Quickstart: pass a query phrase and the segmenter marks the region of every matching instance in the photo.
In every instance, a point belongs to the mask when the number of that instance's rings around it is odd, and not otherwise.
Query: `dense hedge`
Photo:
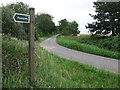
[[[119,52],[120,50],[119,46],[120,48],[120,36],[111,37],[105,36],[82,36],[78,37],[73,37],[75,38],[68,37],[78,42],[88,44],[97,46],[101,48],[107,49],[112,51],[116,51]]]

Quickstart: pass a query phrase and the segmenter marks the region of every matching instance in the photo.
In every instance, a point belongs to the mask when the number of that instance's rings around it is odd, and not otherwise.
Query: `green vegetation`
[[[97,69],[93,67],[86,65],[80,64],[77,62],[72,61],[64,59],[49,53],[43,49],[39,46],[39,41],[41,41],[45,40],[47,38],[46,37],[40,38],[36,43],[36,47],[35,51],[36,61],[35,77],[36,81],[36,87],[33,88],[78,88],[76,87],[83,88],[118,88],[118,75],[112,73]],[[28,42],[24,40],[16,40],[16,38],[11,38],[11,39],[6,36],[7,37],[3,37],[4,41],[3,39],[3,87],[8,88],[26,88],[30,87],[28,81],[28,50],[27,52],[28,46]]]
[[[29,7],[28,5],[23,3],[24,2],[15,2],[17,3],[12,3],[5,5],[7,6],[2,5],[2,28],[3,28],[2,32],[3,34],[18,38],[18,39],[23,40],[27,40],[28,38],[28,32],[29,24],[18,23],[14,22],[13,17],[14,14],[17,13],[28,14],[29,12]],[[37,39],[42,36],[54,34],[56,33],[56,29],[55,25],[53,21],[53,17],[51,15],[47,14],[39,14],[35,15],[35,35],[36,39]]]
[[[3,74],[3,87],[7,88],[11,88],[9,87],[13,88],[18,87],[22,88],[23,87],[27,87],[29,86],[28,81],[28,76],[27,78],[28,72],[28,49],[27,51],[28,47],[28,43],[26,41],[16,40],[16,38],[11,38],[11,40],[8,36],[4,36],[3,38],[2,47],[3,47],[2,54],[3,59],[2,60],[3,66],[2,64],[3,72],[2,70]]]
[[[39,45],[40,42],[48,38],[49,36],[54,34],[58,32],[59,33],[65,35],[69,35],[73,36],[79,33],[77,21],[70,22],[65,19],[59,21],[59,26],[55,26],[52,15],[46,14],[37,14],[35,17],[36,20],[35,25],[35,36],[37,40],[36,42],[35,57],[35,63],[36,61],[35,68],[35,81],[36,79],[35,87],[32,87],[29,85],[28,76],[28,26],[29,24],[14,23],[13,18],[14,13],[21,13],[25,14],[29,13],[29,7],[28,5],[23,3],[24,2],[17,2],[15,3],[7,4],[6,6],[2,5],[2,28],[3,30],[1,35],[3,36],[2,47],[2,60],[3,66],[2,64],[3,80],[3,87],[6,88],[117,88],[119,87],[118,83],[118,79],[120,76],[116,75],[116,74],[101,70],[98,69],[87,65],[80,64],[80,63],[61,58],[50,53],[46,51],[42,48]],[[82,51],[89,53],[100,55],[113,58],[120,59],[118,56],[120,49],[118,49],[120,44],[115,43],[120,41],[119,37],[103,38],[94,37],[94,40],[93,37],[82,37],[76,38],[78,37],[60,38],[60,36],[57,40],[58,43],[69,48]],[[105,23],[107,22],[102,18],[102,20],[106,22],[101,22],[103,24],[98,24],[94,25],[88,24],[88,28],[92,28],[94,29],[90,30],[93,35],[94,31],[96,33],[100,33],[104,34],[109,33],[112,29],[112,34],[115,35],[119,35],[119,28],[117,14],[119,14],[117,11],[116,13],[114,21],[111,15],[110,18],[110,22]],[[104,15],[96,16],[92,16],[101,20],[101,19],[100,17]],[[104,3],[100,4],[98,4],[104,6]],[[103,30],[109,30],[104,32],[103,32]],[[46,37],[41,37],[41,36],[45,36]],[[97,3],[95,3],[96,5],[97,7]],[[116,5],[110,4],[114,6]],[[97,28],[94,26],[98,26]],[[98,10],[100,10],[99,7]],[[106,3],[105,6],[107,5]]]
[[[72,38],[61,37],[57,38],[57,43],[68,48],[74,49],[80,51],[92,54],[103,56],[117,59],[120,59],[119,54],[120,56],[120,53],[118,52],[111,51],[103,48],[99,48],[99,47],[95,45],[101,40],[99,38],[99,41],[97,40],[92,39],[88,36],[81,36],[83,37],[79,36],[81,37],[75,38],[72,40]],[[101,41],[100,44],[97,45],[103,44],[101,43],[102,41]],[[114,47],[117,49],[114,50],[118,49],[116,48],[118,46]],[[109,43],[107,39],[106,42],[108,42]],[[113,42],[114,44],[114,39]],[[106,40],[102,40],[104,41]]]
[[[119,44],[120,46],[120,36],[111,37],[107,36],[103,36],[97,35],[93,36],[89,35],[82,35],[78,37],[66,37],[76,41],[80,43],[88,44],[98,46],[96,47],[102,48],[113,51],[118,52],[120,51]]]
[[[51,15],[43,13],[44,14],[37,14],[35,18],[36,23],[35,21],[36,25],[35,23],[36,29],[36,38],[38,38],[42,36],[45,36],[50,35],[57,32],[56,31],[55,25],[53,21],[53,17]]]
[[[3,46],[2,55],[3,59],[2,60],[3,66],[2,64],[3,71],[2,69],[3,75],[3,87],[6,88],[26,88],[30,87],[28,79],[28,41],[24,40],[19,40],[16,38],[12,38],[8,36],[4,35],[6,36],[3,36],[3,40],[2,45]],[[48,38],[49,37],[41,37],[38,41],[40,42]]]
[[[93,34],[111,34],[112,31],[112,36],[116,36],[120,35],[120,23],[119,25],[120,21],[120,17],[119,19],[120,13],[120,2],[94,2],[94,6],[93,6],[95,9],[96,14],[95,15],[91,15],[90,13],[90,15],[95,21],[90,24],[88,23],[89,24],[85,27],[90,29],[88,30]]]
[[[16,23],[15,21],[14,23],[13,16],[15,13],[21,13],[25,14],[29,12],[29,6],[28,5],[23,3],[24,2],[19,2],[15,3],[7,4],[6,6],[2,6],[2,29],[3,27],[2,32],[3,33],[10,36],[14,37],[18,37],[16,38],[23,40],[24,38],[24,40],[28,38],[27,36],[28,30],[28,24]]]
[[[18,39],[23,40],[28,40],[28,30],[29,24],[18,23],[14,22],[13,17],[14,14],[17,13],[28,14],[29,12],[29,5],[25,4],[22,2],[18,2],[14,3],[11,3],[4,6],[3,4],[2,7],[2,22],[3,20],[2,25],[2,29],[3,27],[2,34],[3,34],[18,38]],[[35,37],[37,41],[39,37],[41,37],[49,35],[53,35],[59,32],[59,31],[63,34],[72,35],[72,34],[76,35],[78,32],[79,34],[78,25],[76,21],[70,22],[66,20],[67,21],[63,20],[59,21],[60,26],[55,26],[55,23],[53,21],[54,17],[49,14],[43,13],[37,13],[35,16]],[[64,26],[64,23],[68,23],[66,24]]]
[[[78,25],[76,21],[74,21],[70,22],[65,19],[61,19],[63,20],[59,21],[59,25],[58,28],[57,28],[59,33],[63,35],[73,35],[71,36],[79,34],[80,32],[78,29]]]

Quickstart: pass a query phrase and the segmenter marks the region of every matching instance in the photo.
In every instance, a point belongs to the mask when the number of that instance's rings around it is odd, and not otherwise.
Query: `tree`
[[[115,3],[111,2],[94,2],[94,8],[97,10],[95,10],[97,14],[95,15],[91,15],[90,13],[90,16],[94,18],[96,21],[97,22],[94,22],[91,24],[88,23],[88,27],[87,25],[86,28],[90,28],[89,29],[92,34],[108,34],[112,32],[112,34],[113,36],[118,35],[120,35],[120,16],[119,18],[120,14],[120,2],[113,2]]]
[[[2,33],[7,34],[8,36],[8,34],[14,37],[17,37],[19,39],[27,39],[28,27],[28,25],[27,24],[23,24],[14,22],[13,17],[14,13],[26,13],[24,14],[28,13],[28,9],[29,11],[28,6],[29,5],[27,5],[22,2],[18,2],[15,4],[16,3],[9,4],[5,6],[2,6],[2,29],[3,27]]]
[[[70,22],[71,29],[70,27],[71,31],[70,29],[71,32],[70,33],[74,35],[76,35],[80,33],[80,31],[78,29],[78,25],[76,21],[72,21],[74,22]]]
[[[56,31],[54,22],[52,21],[53,19],[53,17],[48,14],[43,14],[45,13],[42,14],[37,14],[36,16],[36,20],[35,18],[36,22],[36,30],[39,30],[37,32],[41,33],[41,31],[43,35],[53,34],[51,33]]]
[[[63,20],[59,21],[59,31],[61,34],[65,34],[63,33],[66,32],[66,28],[68,24],[68,21],[65,19],[61,19]]]
[[[62,19],[64,20],[59,21],[59,30],[61,34],[66,35],[77,35],[77,34],[81,32],[78,30],[78,25],[76,21],[70,22],[69,23],[66,19]]]

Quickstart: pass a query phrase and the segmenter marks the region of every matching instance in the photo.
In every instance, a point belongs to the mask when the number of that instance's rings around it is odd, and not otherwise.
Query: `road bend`
[[[58,56],[74,61],[77,61],[81,63],[82,64],[86,64],[96,67],[100,69],[107,70],[107,71],[115,73],[120,75],[120,70],[119,72],[120,66],[119,68],[120,62],[120,61],[116,59],[113,59],[100,56],[90,54],[74,50],[66,48],[57,44],[56,41],[56,36],[52,36],[54,37],[49,38],[41,43],[40,42],[40,46],[47,50],[48,51]]]

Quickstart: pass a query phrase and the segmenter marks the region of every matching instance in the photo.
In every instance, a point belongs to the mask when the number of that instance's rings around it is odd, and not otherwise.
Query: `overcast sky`
[[[39,13],[47,13],[53,16],[54,17],[54,21],[56,25],[58,25],[58,21],[59,21],[66,18],[67,20],[71,22],[72,21],[76,21],[79,25],[79,29],[81,32],[81,34],[85,34],[89,32],[88,31],[85,27],[86,24],[87,26],[87,23],[90,23],[95,20],[91,19],[93,18],[89,16],[89,13],[94,14],[95,14],[95,12],[93,6],[93,2],[97,1],[98,0],[0,0],[0,4],[4,4],[5,5],[13,2],[16,3],[14,2],[19,1],[17,2],[21,1],[29,5],[30,7],[34,7],[35,8],[35,12],[36,14]]]

